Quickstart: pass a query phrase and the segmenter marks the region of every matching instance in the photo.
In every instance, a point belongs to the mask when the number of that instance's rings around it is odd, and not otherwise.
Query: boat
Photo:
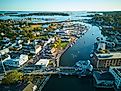
[[[91,53],[90,56],[90,58],[93,58],[94,55]]]
[[[86,75],[82,74],[81,77],[86,77]]]
[[[76,62],[75,66],[77,66],[79,68],[84,69],[82,70],[87,69],[91,71],[93,68],[90,62],[90,60],[81,60],[77,62]]]

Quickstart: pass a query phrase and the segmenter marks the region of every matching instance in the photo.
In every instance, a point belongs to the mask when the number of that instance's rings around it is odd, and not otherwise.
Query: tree
[[[4,75],[6,76],[2,79],[2,83],[8,85],[17,83],[17,82],[22,80],[23,78],[23,73],[19,72],[16,70],[13,71],[6,74],[8,75]]]
[[[54,44],[54,48],[61,49],[61,38],[57,37],[57,39],[55,43]]]

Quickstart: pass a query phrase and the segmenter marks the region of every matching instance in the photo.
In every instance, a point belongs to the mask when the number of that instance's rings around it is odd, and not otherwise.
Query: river
[[[99,37],[103,37],[105,39],[101,33],[101,31],[97,26],[93,26],[89,24],[85,24],[88,26],[89,26],[89,30],[82,36],[78,39],[76,43],[65,52],[62,56],[60,60],[60,65],[63,66],[73,66],[77,61],[82,60],[87,60],[91,58],[89,56],[92,51],[93,51],[94,47],[94,43],[96,42],[96,38]],[[80,78],[79,78],[75,76],[63,76],[60,78],[59,79],[57,75],[53,75],[55,76],[52,76],[50,80],[49,80],[45,86],[42,91],[103,91],[101,90],[106,91],[114,91],[111,89],[95,89],[93,85],[93,81],[92,77]]]
[[[73,66],[77,61],[82,60],[87,60],[91,58],[89,56],[92,51],[94,47],[94,43],[95,43],[97,37],[103,37],[103,35],[101,35],[101,32],[98,27],[90,25],[91,24],[86,24],[84,25],[89,26],[89,30],[81,37],[78,39],[76,43],[65,52],[62,56],[60,60],[60,66]],[[112,91],[114,90],[100,89],[96,90],[93,85],[93,81],[92,77],[77,78],[79,77],[77,76],[63,76],[60,78],[58,78],[58,75],[53,75],[45,85],[42,91]],[[31,18],[35,18],[39,19],[46,18],[55,18],[53,19],[58,21],[62,20],[66,20],[71,18],[72,19],[90,19],[90,17],[81,17],[92,14],[94,13],[80,12],[68,12],[71,16],[40,16],[31,16]],[[30,18],[30,16],[25,17],[21,17],[5,16],[0,16],[0,19],[6,20],[7,19],[20,20],[26,18]],[[17,13],[28,13],[32,11],[20,12],[20,11]],[[0,14],[2,12],[1,10]],[[5,12],[4,10],[3,14]]]
[[[82,34],[82,38],[81,36],[74,45],[70,48],[62,55],[61,60],[60,62],[61,66],[73,66],[75,63],[76,62],[80,60],[87,60],[91,58],[89,56],[92,51],[94,47],[94,43],[95,43],[97,37],[103,37],[101,34],[101,32],[98,27],[87,24],[85,25],[89,26],[89,30],[83,35]]]

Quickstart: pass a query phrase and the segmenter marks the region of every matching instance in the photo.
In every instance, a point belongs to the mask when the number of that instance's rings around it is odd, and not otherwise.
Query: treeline
[[[93,15],[93,17],[90,21],[89,19],[89,22],[94,24],[95,23],[99,25],[104,25],[111,26],[120,27],[121,23],[121,11],[111,11],[113,12],[109,11],[111,12],[98,12],[100,13],[104,13],[102,15],[98,14]]]
[[[35,15],[40,16],[53,16],[57,15],[62,16],[69,16],[69,14],[60,12],[41,12],[37,13],[34,13],[24,14],[12,15],[12,14],[9,16],[17,16],[22,17],[27,16],[31,16]]]

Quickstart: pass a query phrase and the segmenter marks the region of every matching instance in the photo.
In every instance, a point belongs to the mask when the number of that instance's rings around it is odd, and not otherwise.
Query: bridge
[[[85,75],[83,74],[87,71],[85,69],[74,67],[59,67],[57,68],[51,68],[51,71],[50,69],[48,70],[35,70],[31,72],[27,73],[29,72],[25,72],[24,75],[51,75],[55,74],[64,75]]]

